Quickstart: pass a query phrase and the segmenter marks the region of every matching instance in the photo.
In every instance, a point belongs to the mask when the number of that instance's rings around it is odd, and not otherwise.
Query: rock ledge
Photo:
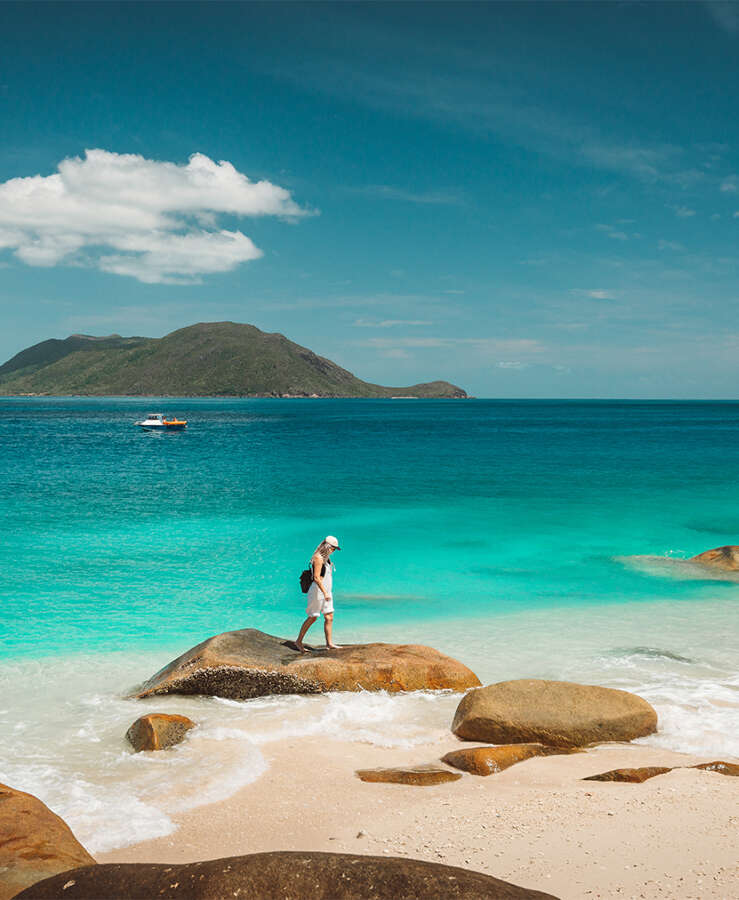
[[[334,691],[384,690],[390,692],[448,689],[462,691],[481,684],[475,674],[460,662],[426,646],[377,643],[345,646],[336,650],[314,650],[303,655],[290,642],[254,629],[243,629],[214,636],[194,647],[170,663],[141,686],[134,696],[141,698],[164,694],[197,694],[243,699],[274,694],[307,694]]]

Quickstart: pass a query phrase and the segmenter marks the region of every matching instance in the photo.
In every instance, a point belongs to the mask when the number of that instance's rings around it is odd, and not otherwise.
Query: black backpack
[[[313,581],[313,574],[312,563],[310,567],[302,571],[299,578],[302,593],[308,592]],[[321,569],[321,578],[325,573],[326,569],[325,562]]]

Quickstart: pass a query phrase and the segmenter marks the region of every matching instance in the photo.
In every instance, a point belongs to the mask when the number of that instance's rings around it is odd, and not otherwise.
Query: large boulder
[[[453,767],[477,776],[487,776],[498,773],[515,764],[530,758],[572,752],[568,749],[548,746],[540,743],[522,743],[487,747],[465,748],[449,752],[441,758],[443,762]]]
[[[538,742],[556,747],[577,747],[608,741],[627,741],[655,732],[657,728],[657,714],[648,702],[637,696],[624,691],[566,682],[525,679],[497,683],[468,692],[457,707],[451,729],[460,739],[497,744]]]
[[[35,885],[18,896],[17,900],[95,900],[118,898],[129,900],[151,900],[157,898],[184,900],[222,900],[228,896],[244,900],[398,900],[425,898],[520,900],[557,900],[552,895],[520,887],[482,873],[413,859],[311,852],[273,852],[177,865],[155,864],[106,864],[65,873]]]
[[[719,569],[730,571],[739,571],[739,546],[733,545],[727,545],[703,552],[691,558],[690,562],[697,563]]]
[[[158,713],[152,713],[139,718],[131,725],[126,734],[127,739],[136,752],[147,751],[153,751],[167,749],[181,742],[189,730],[194,727],[194,723],[187,717],[182,715]]]
[[[419,765],[402,767],[365,769],[357,770],[356,774],[363,782],[380,783],[392,783],[417,786],[429,786],[458,780],[463,776],[458,772],[454,772],[435,765]]]
[[[334,691],[384,690],[392,692],[438,689],[461,691],[481,683],[473,672],[461,663],[431,648],[419,645],[400,645],[379,643],[350,645],[334,650],[314,650],[303,654],[285,640],[254,629],[244,629],[224,633],[208,639],[174,660],[148,680],[135,695],[140,698],[169,693],[206,695],[243,699],[273,694],[307,694]]]
[[[27,887],[52,875],[82,866],[95,866],[95,861],[76,839],[67,824],[33,795],[0,784],[0,900],[8,900]]]

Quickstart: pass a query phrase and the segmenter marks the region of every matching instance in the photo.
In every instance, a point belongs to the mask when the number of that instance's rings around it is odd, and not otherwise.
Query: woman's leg
[[[333,643],[332,638],[333,613],[324,614],[324,629],[327,647],[331,649],[335,649],[338,647]]]
[[[302,642],[308,630],[317,619],[317,615],[315,616],[310,616],[306,618],[301,627],[298,637],[295,642],[296,645],[301,652],[306,652]]]

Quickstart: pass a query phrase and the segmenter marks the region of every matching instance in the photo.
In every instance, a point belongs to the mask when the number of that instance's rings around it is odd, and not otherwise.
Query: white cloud
[[[688,218],[697,215],[695,210],[685,206],[671,206],[676,215],[680,218]]]
[[[736,175],[730,175],[724,179],[720,187],[721,192],[725,192],[734,193],[739,191],[739,177]]]
[[[95,149],[80,157],[62,160],[55,174],[15,178],[0,184],[0,248],[13,249],[17,257],[31,266],[53,266],[61,263],[95,266],[106,272],[130,276],[149,283],[194,283],[206,274],[229,271],[244,262],[258,258],[263,254],[243,232],[217,229],[217,215],[248,216],[278,216],[292,221],[307,214],[295,203],[288,191],[267,181],[252,182],[227,161],[215,162],[203,154],[193,154],[186,165],[146,159],[142,156]]]
[[[685,251],[686,248],[678,242],[660,239],[658,243],[658,249],[662,250]]]

